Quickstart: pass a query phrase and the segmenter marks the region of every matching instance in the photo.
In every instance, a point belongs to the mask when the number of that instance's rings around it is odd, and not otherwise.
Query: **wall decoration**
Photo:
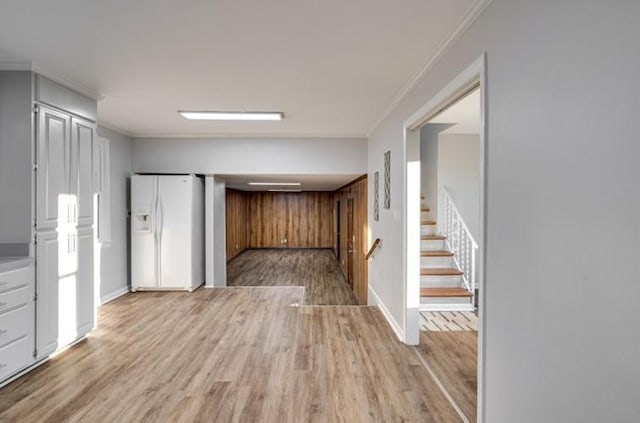
[[[384,152],[384,208],[390,209],[391,203],[391,195],[390,188],[391,190],[390,181],[390,151]]]
[[[373,212],[374,220],[377,221],[379,220],[379,173],[377,170],[374,174],[374,210]]]

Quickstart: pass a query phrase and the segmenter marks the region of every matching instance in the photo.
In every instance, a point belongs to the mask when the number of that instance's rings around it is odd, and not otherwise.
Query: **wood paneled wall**
[[[332,248],[334,241],[334,225],[333,221],[334,193],[326,192],[281,193],[273,192],[246,192],[228,189],[226,193],[226,242],[227,262],[248,248]]]
[[[338,231],[340,235],[339,262],[343,271],[347,276],[348,250],[347,228],[348,206],[348,199],[353,199],[353,233],[355,238],[353,256],[353,291],[359,304],[366,305],[368,294],[368,262],[364,259],[369,247],[367,196],[368,185],[366,176],[335,192],[313,192],[291,193],[265,192],[245,192],[228,189],[226,199],[227,260],[231,260],[247,248],[332,248],[337,252]],[[338,220],[336,205],[340,201],[340,215]]]
[[[254,248],[331,248],[333,244],[333,193],[327,192],[280,193],[276,192],[253,192],[248,194],[250,222],[249,226],[250,246]]]
[[[365,259],[370,243],[368,225],[368,185],[366,176],[335,193],[335,202],[340,202],[340,214],[338,231],[340,235],[339,261],[343,271],[347,276],[348,250],[347,228],[348,208],[348,199],[353,199],[353,234],[355,238],[353,253],[353,291],[359,304],[366,305],[368,296],[368,263]],[[333,249],[337,251],[337,234],[335,234]]]
[[[246,193],[241,191],[231,189],[227,189],[226,194],[226,252],[228,261],[234,258],[249,247],[249,228],[247,223],[249,219],[248,204]]]

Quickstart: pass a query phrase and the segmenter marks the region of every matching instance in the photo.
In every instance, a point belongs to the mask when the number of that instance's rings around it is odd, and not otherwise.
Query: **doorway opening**
[[[300,305],[352,305],[367,304],[366,263],[362,255],[366,253],[368,229],[366,218],[366,178],[358,175],[288,175],[217,175],[212,178],[218,186],[218,198],[213,200],[214,217],[212,221],[215,242],[211,242],[215,256],[213,286],[252,287],[297,286],[304,288]],[[222,241],[218,242],[215,233],[221,226],[225,228]],[[216,204],[223,204],[224,216],[215,212]],[[224,265],[224,276],[216,276],[215,268],[220,269]],[[224,264],[218,262],[224,251]],[[214,284],[222,280],[225,284]]]
[[[406,343],[414,346],[420,360],[434,378],[463,421],[482,421],[483,331],[484,308],[485,206],[485,143],[484,98],[485,59],[483,55],[427,103],[405,123],[405,203],[406,209],[405,232]]]

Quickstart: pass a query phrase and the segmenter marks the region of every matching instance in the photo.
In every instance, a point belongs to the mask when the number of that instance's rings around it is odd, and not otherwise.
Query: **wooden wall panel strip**
[[[228,261],[234,258],[249,247],[249,236],[248,232],[249,228],[247,222],[249,217],[248,212],[248,204],[246,196],[244,192],[231,189],[227,189],[226,194],[226,252]]]
[[[368,290],[368,262],[364,259],[369,247],[368,218],[368,204],[367,200],[368,186],[367,178],[363,177],[352,184],[347,186],[336,192],[335,197],[335,215],[339,214],[339,224],[332,243],[334,251],[339,250],[339,261],[342,269],[348,279],[348,254],[352,254],[354,263],[352,279],[353,283],[353,290],[358,303],[363,305],[367,304]],[[353,199],[353,234],[354,238],[353,247],[353,252],[349,253],[349,242],[347,235],[347,230],[349,213],[348,206],[348,199]],[[338,249],[338,239],[340,244]],[[339,210],[337,205],[339,201]]]

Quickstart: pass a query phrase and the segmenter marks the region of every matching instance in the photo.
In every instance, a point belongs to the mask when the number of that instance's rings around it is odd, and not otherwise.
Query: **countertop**
[[[28,267],[32,262],[32,258],[28,257],[0,257],[0,273],[11,270],[21,268]]]

